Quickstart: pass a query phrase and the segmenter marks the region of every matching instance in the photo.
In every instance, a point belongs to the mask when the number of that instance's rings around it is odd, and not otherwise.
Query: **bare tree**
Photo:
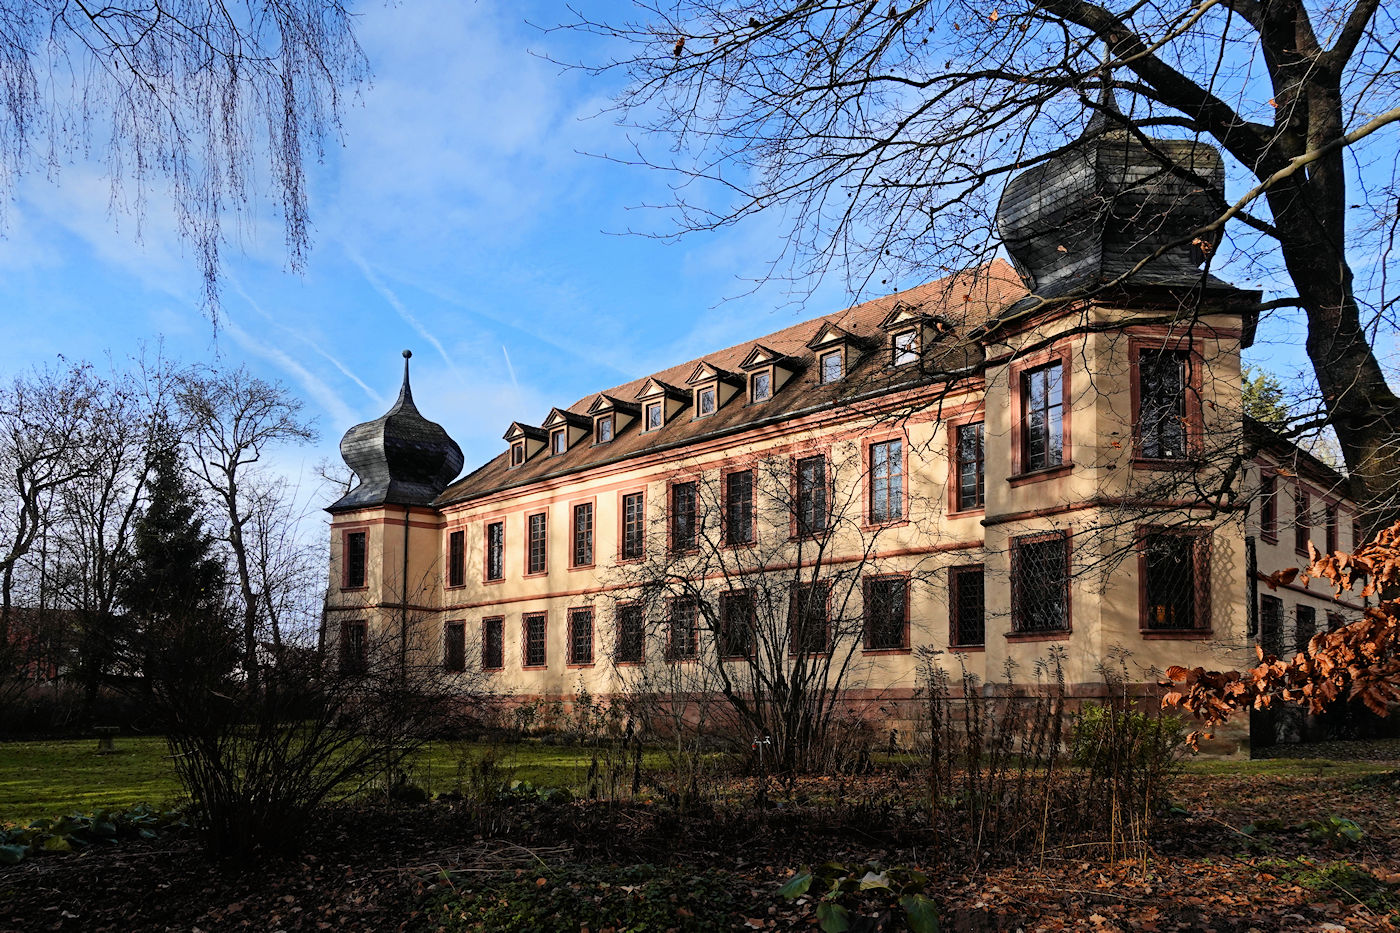
[[[264,455],[280,445],[310,441],[316,435],[301,415],[302,404],[279,383],[270,383],[251,375],[243,368],[225,372],[208,368],[183,373],[175,396],[188,425],[184,438],[191,460],[192,471],[217,504],[224,522],[223,536],[230,549],[241,606],[244,671],[256,684],[258,661],[258,620],[269,604],[261,586],[254,539],[250,541],[249,528],[260,511],[255,491],[263,487],[252,477]]]
[[[961,0],[882,5],[863,0],[792,4],[769,0],[685,0],[677,4],[644,4],[641,22],[601,22],[583,15],[568,25],[617,40],[622,54],[594,71],[617,72],[628,82],[618,99],[618,120],[675,141],[664,157],[640,145],[629,161],[677,172],[676,232],[716,229],[763,211],[779,213],[788,229],[786,244],[765,274],[805,277],[842,269],[853,288],[983,261],[996,247],[992,208],[1006,178],[1062,151],[1092,114],[1136,138],[1171,174],[1184,171],[1146,133],[1159,127],[1218,145],[1247,190],[1228,204],[1224,197],[1188,237],[1209,246],[1231,220],[1229,248],[1210,257],[1246,263],[1263,279],[1290,282],[1263,309],[1297,307],[1307,315],[1307,351],[1319,391],[1316,419],[1336,430],[1355,496],[1381,519],[1395,510],[1400,469],[1400,406],[1371,343],[1378,329],[1394,327],[1395,283],[1385,267],[1399,229],[1394,208],[1400,183],[1389,126],[1400,120],[1400,33],[1393,12],[1378,1],[1230,0],[1178,7],[1076,0],[982,4]],[[1381,256],[1359,276],[1351,256]],[[1130,103],[1121,111],[1103,91],[1110,87]]]
[[[0,136],[0,187],[13,192],[19,175],[38,168],[55,177],[63,161],[97,154],[110,184],[112,206],[134,211],[140,223],[152,187],[169,191],[178,230],[193,241],[204,277],[209,311],[217,307],[219,266],[226,214],[247,212],[260,188],[278,199],[292,268],[301,266],[309,242],[305,162],[320,155],[325,138],[336,128],[344,94],[364,81],[368,67],[353,34],[349,9],[337,0],[255,0],[237,5],[199,0],[156,0],[98,5],[57,0],[0,0]]]

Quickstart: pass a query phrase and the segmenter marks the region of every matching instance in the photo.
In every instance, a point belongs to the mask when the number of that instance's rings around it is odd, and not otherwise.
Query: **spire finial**
[[[410,384],[409,367],[409,361],[412,356],[412,351],[408,349],[403,349],[402,354],[404,361],[404,377],[399,399],[400,404],[406,402],[410,405],[413,404]]]
[[[1105,38],[1102,62],[1098,70],[1100,75],[1101,84],[1098,99],[1092,106],[1092,112],[1081,138],[1093,136],[1110,128],[1109,113],[1122,118],[1122,112],[1119,108],[1113,88],[1112,48]]]

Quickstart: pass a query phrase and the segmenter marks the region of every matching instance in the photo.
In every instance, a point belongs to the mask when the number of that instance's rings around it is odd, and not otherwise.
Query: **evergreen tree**
[[[1289,409],[1284,396],[1284,387],[1277,376],[1267,370],[1245,365],[1242,375],[1242,399],[1244,414],[1272,428],[1278,429],[1287,425],[1289,418]]]

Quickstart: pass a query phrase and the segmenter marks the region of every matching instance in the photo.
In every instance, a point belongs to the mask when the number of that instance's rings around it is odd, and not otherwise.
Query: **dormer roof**
[[[748,371],[769,365],[783,365],[792,363],[789,357],[784,354],[779,353],[760,343],[755,343],[739,365],[740,370]]]
[[[637,400],[649,400],[661,397],[666,397],[678,401],[689,401],[689,393],[675,386],[653,377],[647,379],[634,395]]]
[[[569,410],[556,407],[552,409],[549,415],[542,424],[545,431],[562,426],[569,426],[586,430],[591,428],[591,419],[583,415],[577,414]]]
[[[933,322],[933,316],[909,305],[901,304],[895,306],[880,323],[879,327],[887,332],[911,325],[927,325]]]
[[[586,410],[586,414],[593,416],[599,415],[611,411],[618,411],[635,416],[640,413],[640,407],[634,403],[626,402],[611,395],[600,392]]]
[[[714,380],[719,380],[738,385],[742,383],[743,377],[738,374],[717,367],[707,361],[701,361],[695,366],[685,383],[692,386]]]
[[[526,424],[517,421],[512,423],[502,437],[509,442],[524,439],[529,439],[543,441],[547,439],[547,431],[540,427]]]
[[[841,343],[854,342],[854,336],[847,330],[829,321],[824,320],[814,336],[806,343],[806,347],[813,350],[823,349]]]

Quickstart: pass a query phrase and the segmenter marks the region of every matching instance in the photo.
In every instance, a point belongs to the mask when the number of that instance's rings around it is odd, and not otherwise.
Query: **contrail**
[[[357,265],[368,282],[415,331],[432,345],[455,375],[461,378],[461,374],[441,343],[434,335],[430,333],[379,278],[368,264],[355,250],[347,248],[347,255]]]
[[[307,393],[312,396],[337,424],[355,424],[358,420],[337,393],[288,354],[279,349],[265,345],[246,332],[234,321],[226,308],[221,312],[221,327],[246,350],[273,362],[295,376]]]
[[[519,386],[514,368],[509,356],[506,346],[502,344],[502,350],[511,380],[514,388],[518,392],[520,387]]]

